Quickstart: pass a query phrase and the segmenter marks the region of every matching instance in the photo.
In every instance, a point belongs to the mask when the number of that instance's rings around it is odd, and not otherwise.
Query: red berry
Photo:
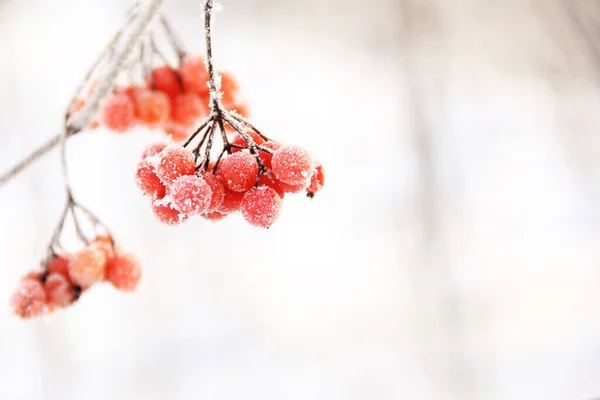
[[[22,279],[25,280],[29,279],[30,280],[41,281],[44,274],[44,271],[42,270],[33,270],[35,271],[31,271],[25,275]]]
[[[138,115],[137,103],[136,99],[138,94],[148,89],[145,85],[131,85],[126,87],[120,88],[117,92],[121,94],[126,95],[131,101],[134,106],[134,115],[137,119]]]
[[[189,175],[187,176],[182,176],[175,180],[169,189],[169,193],[173,200],[173,206],[182,213],[188,215],[199,215],[206,212],[211,204],[212,192],[211,188],[207,182],[202,178],[195,175]]]
[[[274,189],[266,186],[260,186],[250,190],[244,194],[240,208],[243,216],[248,222],[254,226],[268,228],[276,221],[280,213],[281,205],[281,198]]]
[[[44,289],[48,302],[51,307],[57,307],[61,308],[70,305],[75,300],[76,296],[75,289],[71,282],[61,274],[57,273],[50,273],[47,277],[43,284]]]
[[[238,152],[227,156],[222,160],[219,166],[219,169],[223,183],[232,190],[240,192],[247,191],[255,184],[259,170],[258,162],[254,156],[247,152]]]
[[[219,212],[226,215],[235,212],[239,210],[242,199],[244,192],[239,192],[233,191],[226,187],[224,187],[224,198],[222,203],[218,211]]]
[[[311,156],[302,148],[294,146],[283,146],[275,151],[272,158],[272,170],[275,177],[279,180],[290,185],[298,185],[309,180],[314,167]]]
[[[148,160],[142,160],[138,165],[136,173],[136,184],[143,194],[152,197],[163,198],[165,194],[166,188],[158,177],[154,169]]]
[[[114,244],[112,240],[109,236],[103,235],[105,236],[99,236],[94,239],[89,245],[98,249],[103,252],[107,260],[114,256]]]
[[[159,201],[154,201],[152,205],[152,209],[154,213],[158,220],[166,224],[171,225],[175,225],[179,224],[183,222],[187,219],[187,216],[172,208],[170,204],[164,204]]]
[[[279,196],[283,199],[284,197],[285,192],[278,181],[274,180],[273,178],[266,174],[261,174],[258,183],[259,186],[267,186],[275,190]]]
[[[248,144],[244,138],[243,138],[238,132],[231,143],[235,145],[242,146],[245,148],[248,148]],[[248,134],[257,145],[260,145],[264,143],[264,139],[254,131],[247,131]],[[232,147],[231,149],[232,153],[238,152],[243,150],[242,148],[236,147]]]
[[[210,172],[202,172],[202,177],[211,189],[212,195],[210,204],[207,210],[208,214],[218,210],[221,206],[222,203],[225,196],[225,190],[221,180]]]
[[[318,164],[312,174],[310,184],[306,191],[307,191],[309,197],[313,197],[315,193],[321,190],[324,185],[325,179],[322,165]]]
[[[14,312],[22,318],[32,318],[41,315],[47,308],[47,302],[46,295],[41,282],[39,281],[28,279],[24,279],[19,282],[17,289],[13,295],[10,302]]]
[[[131,128],[135,125],[135,109],[133,101],[126,95],[122,94],[115,94],[106,100],[102,108],[101,119],[108,128],[117,132],[123,132]]]
[[[141,92],[136,96],[135,101],[137,113],[137,118],[143,123],[151,127],[164,124],[170,117],[171,109],[170,101],[167,95],[159,91],[153,91],[147,90]]]
[[[216,211],[214,212],[206,213],[202,215],[205,219],[209,220],[214,222],[222,219],[226,217],[228,215],[223,213],[220,212],[220,211]]]
[[[188,127],[193,125],[202,118],[208,115],[208,106],[199,96],[193,93],[182,93],[175,98],[172,105],[172,118],[175,123]]]
[[[144,152],[142,154],[142,159],[156,155],[162,151],[167,145],[166,143],[158,142],[159,143],[154,143],[145,148]]]
[[[308,180],[297,185],[291,185],[280,181],[276,179],[274,180],[285,193],[299,193],[305,190],[308,186],[310,182]]]
[[[125,291],[134,291],[136,288],[142,276],[142,271],[138,260],[134,256],[127,254],[120,254],[113,257],[108,261],[106,269],[106,278],[118,289]]]
[[[62,275],[69,280],[69,261],[67,257],[57,256],[48,262],[46,267],[49,274],[57,273]]]
[[[172,99],[182,92],[180,81],[176,71],[167,65],[163,65],[154,69],[152,72],[152,78],[153,88],[163,93]]]
[[[266,168],[271,169],[272,167],[272,160],[273,154],[269,153],[265,151],[259,150],[259,154],[263,162],[263,164]],[[280,143],[273,141],[268,141],[264,143],[261,146],[269,149],[273,151],[273,152],[277,150],[282,146]]]
[[[106,255],[102,249],[92,245],[88,245],[79,252],[72,255],[69,261],[69,275],[73,283],[84,288],[90,287],[91,285],[104,279],[105,269],[107,260]]]
[[[173,122],[169,122],[163,127],[165,134],[170,135],[172,140],[176,142],[180,142],[186,139],[192,132],[189,128],[179,124]]]
[[[207,85],[208,79],[208,74],[202,57],[188,57],[182,61],[180,69],[180,74],[183,84],[185,92],[197,94],[204,98],[208,98],[209,89]]]
[[[177,147],[169,146],[161,151],[158,156],[159,160],[155,169],[156,175],[159,177],[163,184],[168,185],[174,182],[179,177],[185,175],[193,175],[195,172],[195,161],[192,153],[182,147]]]

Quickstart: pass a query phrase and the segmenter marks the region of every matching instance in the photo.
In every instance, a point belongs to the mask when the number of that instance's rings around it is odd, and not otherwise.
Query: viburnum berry
[[[96,248],[103,252],[107,260],[114,256],[114,245],[113,241],[109,236],[105,235],[103,236],[99,236],[93,239],[89,245]]]
[[[49,274],[57,273],[63,275],[66,279],[70,279],[69,276],[69,262],[68,258],[61,256],[54,257],[47,263],[46,268]]]
[[[315,168],[311,177],[310,186],[306,189],[308,197],[314,197],[315,193],[321,190],[325,182],[325,178],[322,165],[318,164]]]
[[[163,127],[165,134],[170,135],[173,141],[180,142],[184,140],[189,136],[192,131],[187,127],[173,122],[169,122]]]
[[[283,188],[281,187],[280,182],[277,181],[267,174],[261,174],[258,183],[259,186],[266,186],[270,187],[276,191],[279,196],[283,199],[284,197],[285,192]]]
[[[17,289],[11,299],[10,303],[15,313],[22,318],[32,318],[40,315],[47,310],[47,300],[45,291],[41,282],[37,280],[28,279],[24,279],[19,282]]]
[[[155,171],[156,174],[165,185],[168,185],[172,183],[181,176],[194,174],[195,170],[195,160],[193,155],[190,151],[180,147],[169,146],[162,150],[158,155],[159,160],[156,166]]]
[[[136,184],[143,194],[152,197],[160,199],[164,197],[166,190],[165,186],[157,175],[154,168],[148,160],[142,160],[138,165],[136,172]]]
[[[227,215],[239,210],[242,199],[244,192],[238,192],[230,190],[226,185],[224,188],[224,196],[223,201],[217,212]]]
[[[272,170],[275,178],[284,183],[291,185],[298,185],[309,180],[314,167],[312,158],[307,151],[299,147],[293,146],[283,146],[275,151],[272,158]]]
[[[131,101],[134,107],[134,117],[137,118],[138,116],[137,100],[136,99],[138,94],[148,89],[145,85],[131,85],[118,89],[117,92],[128,97]]]
[[[135,125],[135,109],[133,101],[126,95],[122,94],[115,94],[107,99],[102,108],[101,115],[101,119],[104,125],[108,127],[108,128],[117,132],[123,132],[131,128]]]
[[[100,281],[104,278],[106,262],[107,262],[106,256],[103,250],[95,246],[88,245],[84,248],[70,257],[69,264],[69,275],[73,283],[84,288],[90,287],[95,283]]]
[[[43,282],[43,286],[49,307],[65,307],[73,303],[76,298],[76,290],[72,283],[61,274],[57,273],[50,273]]]
[[[201,177],[194,175],[186,175],[178,178],[173,182],[169,189],[169,194],[172,198],[174,208],[187,215],[198,215],[207,212],[211,203],[212,191],[208,183]]]
[[[233,144],[239,146],[243,146],[243,148],[248,148],[248,144],[244,138],[238,133],[231,142]],[[247,133],[257,145],[260,145],[264,143],[264,139],[254,131],[248,131]],[[242,148],[236,147],[232,147],[231,149],[232,153],[238,152],[243,150]]]
[[[208,106],[199,96],[193,93],[181,93],[173,100],[172,107],[172,120],[177,124],[188,127],[195,124],[200,119],[208,114]]]
[[[269,169],[273,168],[272,167],[272,160],[273,154],[269,153],[265,151],[259,150],[259,156],[260,156],[264,166]],[[280,143],[273,141],[268,141],[263,143],[260,145],[273,151],[274,152],[279,149],[282,145]]]
[[[256,182],[259,171],[258,163],[255,157],[248,152],[244,151],[228,155],[220,162],[219,169],[223,183],[231,190],[241,192],[249,190]]]
[[[145,148],[142,154],[142,159],[153,156],[159,153],[166,147],[167,147],[167,144],[162,142],[158,142],[152,144]]]
[[[154,89],[155,89],[167,95],[171,99],[175,98],[175,97],[182,92],[181,83],[176,71],[167,65],[163,65],[152,70],[152,81]]]
[[[135,102],[138,120],[150,127],[161,125],[165,123],[170,118],[171,110],[171,106],[169,98],[165,93],[158,91],[153,91],[147,90],[139,93],[135,98]]]
[[[202,177],[211,189],[212,195],[210,204],[206,212],[211,213],[216,211],[220,208],[222,203],[225,196],[225,190],[223,185],[220,179],[216,176],[209,172],[202,173]]]
[[[299,184],[295,185],[288,184],[275,179],[275,181],[280,188],[286,193],[299,193],[307,189],[310,183],[311,182],[307,180]]]
[[[209,91],[207,83],[209,79],[205,66],[203,57],[186,57],[182,62],[180,69],[180,75],[183,83],[184,91],[190,93],[194,93],[201,96],[203,98],[208,99],[208,95]]]
[[[136,288],[142,276],[142,270],[138,260],[133,256],[129,254],[118,254],[108,260],[106,267],[106,279],[112,283],[117,289],[125,291],[134,291]]]
[[[246,192],[243,197],[240,209],[245,220],[254,226],[268,228],[276,221],[279,216],[281,208],[281,198],[274,189],[266,186],[260,186]]]
[[[153,201],[152,205],[152,209],[154,213],[158,220],[168,225],[175,225],[179,224],[183,222],[187,219],[186,215],[175,209],[169,204],[162,203],[161,201]]]

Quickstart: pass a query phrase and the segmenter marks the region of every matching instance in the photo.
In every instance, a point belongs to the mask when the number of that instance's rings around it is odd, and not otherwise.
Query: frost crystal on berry
[[[243,216],[249,223],[258,227],[268,228],[276,221],[279,216],[281,208],[281,199],[274,189],[266,186],[260,186],[250,190],[244,194],[240,208]]]
[[[198,215],[207,212],[211,203],[212,191],[208,183],[202,178],[194,175],[180,177],[174,181],[169,190],[169,195],[172,197],[174,208],[187,215]]]
[[[231,190],[241,192],[249,190],[256,182],[259,170],[259,166],[255,157],[246,151],[231,154],[224,158],[220,164],[219,169],[223,183]]]
[[[292,185],[298,185],[310,179],[310,175],[313,169],[313,160],[306,150],[295,146],[283,146],[274,152],[271,163],[272,163],[272,170],[276,178],[282,182]]]
[[[156,174],[165,185],[169,185],[175,181],[179,177],[185,175],[192,175],[195,171],[195,162],[193,154],[189,151],[181,147],[167,147],[158,154],[159,161],[156,167]]]

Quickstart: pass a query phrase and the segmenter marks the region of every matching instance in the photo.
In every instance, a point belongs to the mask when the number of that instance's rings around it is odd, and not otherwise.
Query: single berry
[[[186,57],[183,61],[180,68],[180,74],[185,92],[197,94],[204,98],[208,99],[209,90],[207,85],[208,79],[208,74],[202,57]]]
[[[63,275],[66,279],[70,279],[69,276],[69,261],[67,257],[60,256],[56,256],[48,262],[46,267],[49,274],[53,274],[55,273]]]
[[[222,203],[225,196],[225,190],[221,180],[210,172],[203,172],[202,175],[202,179],[208,184],[211,189],[212,195],[210,204],[206,212],[211,213],[216,211],[220,208]]]
[[[248,152],[243,151],[231,154],[224,158],[219,165],[219,169],[223,183],[230,189],[236,191],[241,192],[249,190],[256,182],[257,177],[259,170],[258,162],[254,156]]]
[[[62,308],[72,304],[76,297],[76,292],[74,287],[69,280],[65,278],[62,274],[56,273],[50,273],[47,277],[43,284],[44,289],[49,306],[54,307]]]
[[[172,208],[170,204],[164,204],[159,201],[154,201],[152,205],[152,209],[154,213],[158,220],[168,225],[175,225],[179,224],[183,222],[187,219],[186,215],[182,214],[176,209]]]
[[[106,271],[106,279],[112,283],[117,289],[125,291],[134,291],[136,288],[141,278],[142,272],[139,262],[134,256],[127,254],[118,254],[113,257],[107,262]]]
[[[172,109],[172,120],[177,124],[188,127],[193,125],[200,119],[208,115],[208,107],[204,101],[197,95],[193,93],[182,93],[173,100]]]
[[[165,134],[170,135],[172,140],[176,142],[180,142],[186,139],[192,132],[188,127],[172,122],[168,122],[163,128]]]
[[[169,189],[169,194],[172,198],[174,208],[187,215],[198,215],[207,212],[211,203],[212,191],[208,183],[202,178],[195,175],[189,175],[180,177],[173,182]]]
[[[310,180],[310,176],[314,168],[311,156],[302,148],[294,146],[283,146],[275,151],[272,158],[272,170],[275,178],[285,183],[292,185],[297,185]]]
[[[137,113],[137,117],[139,121],[150,127],[162,125],[170,118],[171,110],[171,106],[169,98],[165,93],[158,91],[153,91],[147,90],[141,92],[136,96],[135,101]]]
[[[171,99],[175,98],[182,90],[180,80],[177,74],[177,72],[167,65],[163,65],[154,69],[152,72],[152,78],[153,88],[165,94]]]
[[[243,148],[248,148],[248,144],[244,138],[238,133],[231,142],[233,144],[239,146],[243,146]],[[255,144],[260,145],[264,143],[264,139],[254,131],[248,131],[247,134],[251,137]],[[236,147],[232,147],[231,149],[232,153],[238,152],[243,150],[242,148]]]
[[[122,94],[115,94],[106,100],[102,108],[101,119],[108,128],[117,132],[124,132],[131,128],[135,125],[135,109],[133,101],[126,95]]]
[[[195,172],[195,161],[192,153],[182,147],[176,147],[170,146],[161,151],[158,156],[159,160],[156,166],[155,172],[162,182],[163,184],[168,185],[174,182],[179,177],[185,175],[193,175]]]
[[[273,154],[269,153],[265,151],[259,150],[259,156],[260,156],[264,166],[269,169],[273,168],[272,167],[272,160]],[[273,141],[269,141],[262,143],[262,147],[268,148],[274,152],[279,149],[282,145],[280,143]]]
[[[39,281],[28,279],[24,279],[19,282],[17,289],[13,295],[10,302],[14,312],[22,318],[32,318],[41,315],[47,308],[47,302],[46,295],[41,282]]]
[[[108,235],[98,236],[98,237],[94,238],[90,244],[90,245],[98,249],[103,252],[107,260],[113,257],[115,253],[113,240]]]
[[[274,189],[266,186],[260,186],[250,190],[244,194],[240,208],[243,216],[248,222],[254,226],[268,228],[276,221],[280,213],[281,207],[281,198]]]
[[[218,211],[219,212],[226,215],[235,212],[239,210],[244,192],[239,192],[233,191],[226,187],[224,187],[224,196],[223,201]]]
[[[96,246],[88,245],[79,252],[72,255],[69,261],[69,275],[73,283],[83,288],[87,288],[104,279],[105,269],[107,260],[104,251]]]
[[[137,167],[135,179],[138,187],[144,195],[159,198],[163,198],[165,194],[166,188],[157,175],[149,160],[142,160]]]
[[[142,154],[142,159],[156,155],[162,151],[167,145],[166,143],[158,142],[152,144],[145,148]]]
[[[312,198],[317,192],[321,190],[325,182],[325,178],[323,168],[321,164],[318,164],[312,174],[310,184],[306,190],[308,196]]]
[[[305,181],[299,184],[295,185],[288,184],[275,179],[275,181],[279,186],[285,193],[299,193],[307,189],[309,185],[310,181]]]
[[[117,93],[122,94],[128,97],[131,101],[134,107],[134,117],[138,119],[138,112],[137,101],[136,99],[139,93],[147,90],[147,87],[144,85],[130,85],[117,90]]]
[[[261,174],[261,175],[258,182],[258,186],[267,186],[275,190],[278,195],[283,199],[284,197],[285,192],[278,181],[275,180],[270,176],[266,174]]]

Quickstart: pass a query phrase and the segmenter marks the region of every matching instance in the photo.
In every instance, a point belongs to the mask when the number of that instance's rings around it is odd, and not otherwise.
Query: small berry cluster
[[[108,236],[101,236],[94,239],[80,251],[72,254],[54,255],[46,262],[45,267],[41,270],[32,271],[23,277],[11,299],[11,305],[15,313],[22,318],[32,318],[67,307],[79,298],[81,294],[93,285],[102,281],[108,281],[119,290],[128,291],[134,291],[141,277],[141,268],[139,262],[131,255],[115,251],[112,239]]]
[[[254,132],[252,142],[259,148],[257,158],[247,149],[248,145],[243,136],[237,135],[228,146],[230,151],[225,157],[223,152],[215,162],[206,163],[201,161],[197,166],[197,154],[183,147],[155,144],[146,149],[136,171],[136,182],[143,194],[151,198],[153,211],[161,222],[172,225],[181,223],[191,216],[198,215],[213,221],[219,220],[230,214],[240,211],[246,221],[255,226],[268,228],[278,219],[285,193],[296,193],[304,191],[311,197],[323,187],[324,177],[322,166],[314,162],[311,156],[302,148],[291,146],[283,146],[277,142],[265,139]]]

